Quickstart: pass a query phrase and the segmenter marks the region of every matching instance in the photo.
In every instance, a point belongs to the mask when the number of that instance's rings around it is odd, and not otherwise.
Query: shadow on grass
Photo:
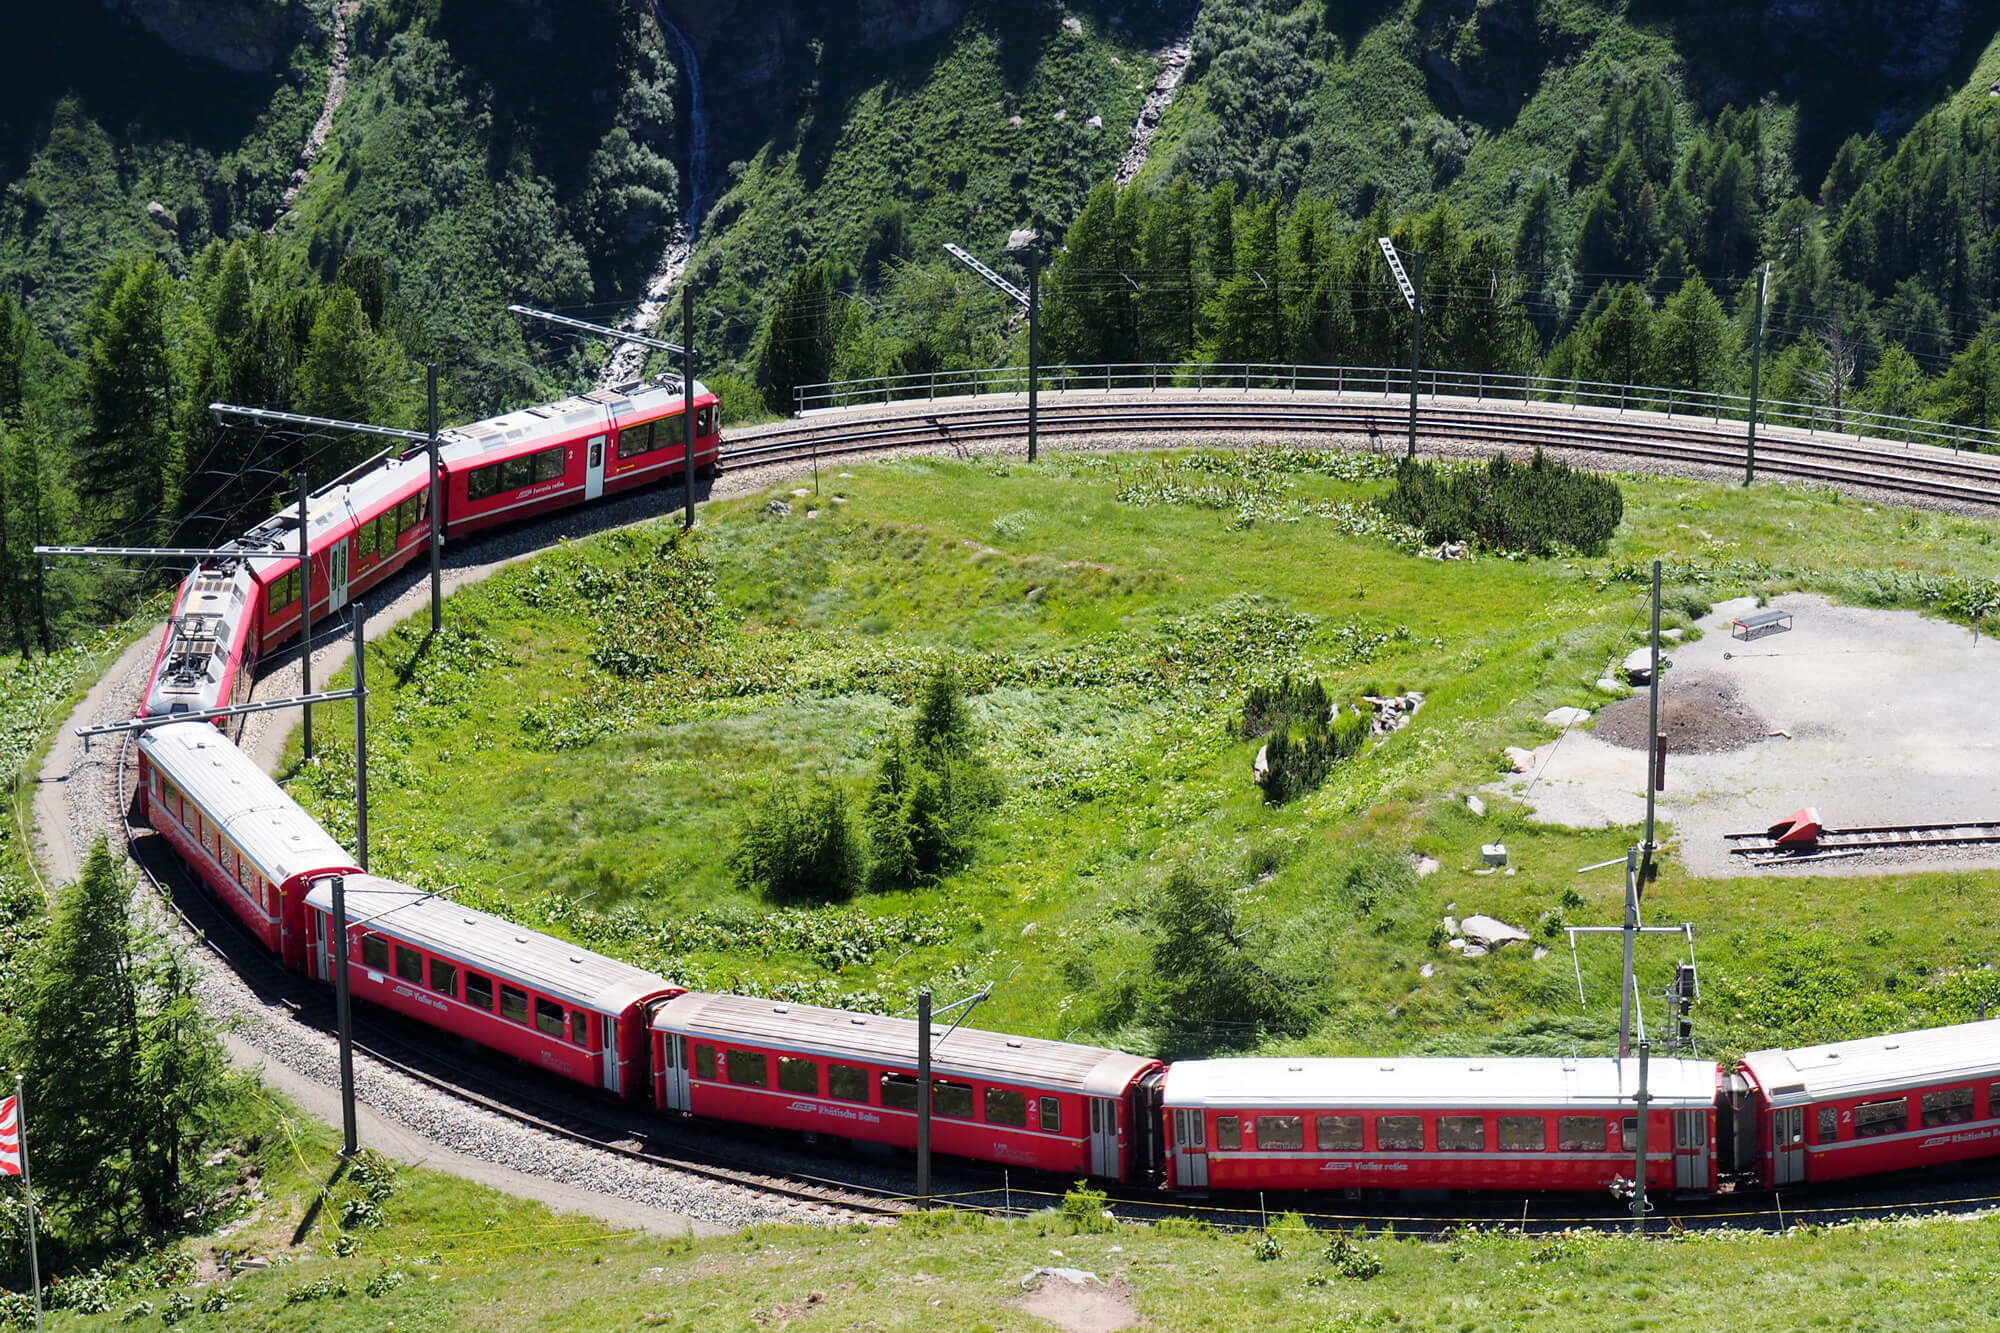
[[[303,1244],[315,1225],[334,1188],[350,1167],[348,1159],[340,1159],[309,1206],[292,1236],[290,1243],[293,1248]]]

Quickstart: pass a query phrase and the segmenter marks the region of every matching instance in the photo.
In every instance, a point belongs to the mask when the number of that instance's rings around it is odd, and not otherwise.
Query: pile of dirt
[[[1669,754],[1704,754],[1734,751],[1765,739],[1771,729],[1767,722],[1739,698],[1735,683],[1723,677],[1698,673],[1680,675],[1665,673],[1660,699],[1659,730],[1666,733]],[[1625,749],[1649,749],[1649,691],[1641,690],[1632,697],[1606,706],[1598,712],[1594,733],[1602,741]]]

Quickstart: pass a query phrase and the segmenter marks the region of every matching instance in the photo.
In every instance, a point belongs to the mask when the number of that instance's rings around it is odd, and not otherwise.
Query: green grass
[[[1671,607],[1798,587],[1874,604],[1918,605],[1963,570],[1989,567],[1992,524],[1867,506],[1822,490],[1626,479],[1627,521],[1603,560],[1419,561],[1383,538],[1349,536],[1340,505],[1383,486],[1281,461],[1210,455],[1043,462],[915,460],[856,468],[775,518],[759,497],[709,509],[698,544],[715,569],[715,601],[689,654],[650,680],[617,679],[591,664],[610,627],[656,614],[606,614],[610,588],[645,588],[672,529],[643,529],[562,547],[450,600],[447,639],[423,653],[420,627],[401,628],[374,651],[373,856],[378,871],[441,886],[697,984],[897,1011],[924,982],[950,996],[1003,977],[981,1025],[1155,1050],[1564,1051],[1603,1043],[1612,1012],[1578,1013],[1566,958],[1515,951],[1468,963],[1435,946],[1431,932],[1446,911],[1485,911],[1532,927],[1559,911],[1571,925],[1616,921],[1621,885],[1573,872],[1622,848],[1630,833],[1540,827],[1501,801],[1475,821],[1456,798],[1495,777],[1502,748],[1546,739],[1549,708],[1594,701],[1593,681],[1643,633],[1646,560],[1668,560]],[[1669,864],[1652,909],[1698,924],[1709,1001],[1698,1018],[1705,1053],[1967,1018],[1994,986],[1985,914],[1995,877],[1985,872],[1886,880],[1863,896],[1808,882],[1809,920],[1779,915],[1737,883],[1682,879]],[[740,806],[779,770],[833,777],[860,799],[878,743],[901,724],[930,665],[949,659],[971,685],[973,715],[1008,789],[970,865],[931,891],[865,895],[847,908],[778,916],[735,884],[726,861]],[[1151,1005],[1149,894],[1178,861],[1234,879],[1254,938],[1316,1016],[1301,1037],[1182,1027]],[[1336,697],[1419,688],[1428,700],[1414,724],[1335,772],[1322,791],[1281,809],[1264,806],[1233,724],[1248,680],[1316,671]],[[351,817],[338,740],[306,789],[336,831]],[[1480,843],[1507,842],[1518,874],[1475,877]],[[1593,994],[1616,994],[1609,951],[1583,960]],[[1409,853],[1436,856],[1443,869],[1420,882],[1406,870]]]
[[[1167,1330],[1339,1330],[1381,1328],[1492,1333],[1532,1326],[1552,1332],[1716,1327],[1981,1329],[2000,1319],[2000,1221],[1990,1217],[1928,1226],[1903,1217],[1829,1229],[1808,1227],[1731,1237],[1675,1233],[1670,1237],[1464,1230],[1421,1236],[1387,1230],[1344,1233],[1345,1243],[1381,1263],[1374,1277],[1351,1276],[1328,1257],[1330,1236],[1294,1213],[1272,1219],[1277,1257],[1257,1258],[1254,1232],[1220,1232],[1190,1221],[1076,1233],[1054,1208],[1013,1222],[942,1213],[892,1226],[758,1227],[702,1239],[631,1235],[412,1167],[396,1172],[375,1226],[339,1227],[343,1205],[367,1193],[350,1179],[335,1184],[315,1223],[293,1236],[333,1165],[332,1136],[272,1109],[259,1145],[232,1166],[263,1192],[228,1239],[182,1250],[203,1256],[204,1281],[121,1285],[105,1292],[104,1314],[54,1313],[51,1329],[160,1328],[171,1302],[189,1310],[171,1326],[187,1330],[563,1329],[755,1330],[768,1327],[987,1330],[1043,1326],[1023,1309],[1022,1278],[1038,1267],[1080,1267],[1117,1285],[1146,1327]],[[212,1266],[215,1251],[273,1259],[272,1268],[217,1280]],[[333,1252],[343,1234],[352,1253]]]

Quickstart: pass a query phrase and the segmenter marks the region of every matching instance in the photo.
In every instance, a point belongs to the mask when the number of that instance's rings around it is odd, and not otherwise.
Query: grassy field
[[[1441,948],[1440,918],[1483,910],[1559,942],[1561,925],[1615,922],[1622,885],[1574,869],[1619,854],[1632,832],[1545,829],[1501,801],[1476,819],[1459,798],[1494,777],[1503,747],[1546,740],[1545,711],[1597,700],[1593,683],[1643,632],[1646,561],[1661,554],[1670,569],[1667,624],[1683,623],[1711,598],[1800,587],[1879,604],[1936,603],[1960,571],[1990,566],[1991,524],[1876,509],[1821,490],[1626,479],[1627,520],[1607,557],[1541,562],[1415,559],[1353,504],[1385,485],[1354,460],[1287,450],[1245,458],[1199,451],[1154,457],[903,461],[828,476],[781,518],[760,498],[712,507],[691,546],[661,526],[562,547],[451,599],[445,638],[427,647],[413,624],[374,650],[373,866],[578,938],[689,982],[897,1013],[926,982],[945,1000],[999,981],[979,1025],[1178,1055],[1196,1051],[1557,1053],[1601,1044],[1612,1009],[1578,1012],[1566,949],[1537,962],[1526,949],[1468,962]],[[1970,1018],[1981,998],[2000,998],[1985,923],[1995,877],[1974,872],[1884,880],[1865,896],[1801,884],[1812,918],[1786,921],[1738,883],[1686,880],[1669,865],[1649,910],[1697,923],[1704,966],[1704,1054]],[[862,804],[876,752],[937,662],[955,663],[1005,793],[968,866],[925,892],[876,893],[828,907],[777,906],[738,886],[727,858],[745,807],[780,772],[827,776]],[[1409,689],[1427,695],[1414,723],[1345,765],[1312,797],[1271,808],[1249,777],[1257,744],[1234,734],[1246,685],[1291,670],[1318,673],[1337,699]],[[1188,1018],[1154,965],[1156,889],[1176,866],[1230,885],[1250,956],[1286,987],[1304,1016],[1285,1023]],[[336,831],[350,821],[345,761],[337,751],[301,784]],[[1479,844],[1505,840],[1519,873],[1477,876]],[[1613,950],[1583,960],[1592,993],[1616,995]],[[1436,857],[1440,872],[1419,880],[1411,854]]]
[[[1990,1329],[2000,1315],[2000,1219],[1923,1224],[1904,1216],[1830,1229],[1797,1226],[1728,1238],[1656,1228],[1653,1241],[1617,1235],[1464,1230],[1315,1230],[1295,1214],[1273,1217],[1269,1230],[1220,1231],[1192,1222],[1121,1226],[1059,1202],[1017,1221],[938,1213],[890,1227],[758,1228],[702,1239],[621,1232],[424,1170],[367,1164],[337,1173],[336,1136],[273,1102],[252,1102],[245,1109],[243,1148],[213,1168],[230,1180],[225,1229],[209,1240],[70,1287],[48,1322],[51,1329],[175,1327],[186,1330],[564,1330],[947,1329],[961,1331],[1057,1327],[1035,1318],[1021,1281],[1039,1267],[1073,1267],[1097,1274],[1107,1286],[1098,1298],[1159,1330],[1287,1329],[1314,1333],[1377,1328],[1493,1333],[1533,1326],[1550,1332],[1756,1326],[1786,1329]],[[231,1271],[247,1257],[270,1266]]]

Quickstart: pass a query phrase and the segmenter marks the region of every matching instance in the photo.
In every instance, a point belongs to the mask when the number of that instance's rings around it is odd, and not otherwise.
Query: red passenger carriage
[[[2000,1154],[2000,1023],[1978,1022],[1791,1050],[1766,1050],[1745,1055],[1727,1084],[1735,1117],[1737,1158],[1771,1187],[1835,1180]]]
[[[647,1092],[648,1022],[653,1007],[683,989],[635,967],[389,880],[357,874],[344,880],[344,903],[349,935],[350,995],[585,1084],[636,1099]],[[322,880],[306,896],[309,918],[308,976],[331,982],[333,969],[332,883]]]
[[[190,722],[166,724],[140,734],[140,791],[148,821],[244,925],[290,968],[303,969],[306,960],[305,895],[314,876],[355,870],[347,852],[251,761],[210,725]]]
[[[605,494],[648,484],[682,474],[686,449],[686,402],[677,379],[590,392],[547,405],[528,408],[446,431],[441,454],[446,476],[447,533],[454,536],[596,499]],[[713,467],[719,456],[719,410],[716,396],[695,382],[695,467]]]
[[[1170,1067],[1165,1084],[1167,1182],[1177,1188],[1317,1190],[1343,1188],[1539,1191],[1601,1189],[1633,1172],[1637,1128],[1635,1060],[1511,1059],[1253,1059],[1180,1062]],[[1648,1189],[1708,1192],[1715,1184],[1714,1128],[1718,1069],[1711,1061],[1652,1060],[1649,1069]]]
[[[661,1007],[653,1021],[655,1097],[661,1109],[910,1148],[916,1145],[919,1090],[915,1073],[919,1029],[913,1021],[747,997],[688,993]],[[974,1030],[936,1028],[932,1061],[932,1146],[941,1153],[1063,1173],[1132,1181],[1146,1174],[1157,1127],[1159,1061],[1111,1050]]]

